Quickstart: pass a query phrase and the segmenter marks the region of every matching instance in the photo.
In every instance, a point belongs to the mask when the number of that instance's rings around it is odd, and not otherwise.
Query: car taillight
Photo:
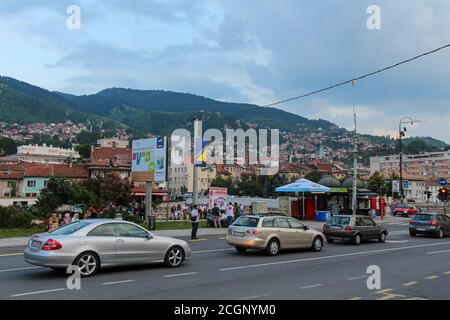
[[[346,232],[350,232],[354,230],[353,229],[351,226],[349,226],[344,229]]]
[[[413,224],[414,223],[414,219],[411,219],[409,222],[409,224]]]
[[[254,229],[253,231],[253,235],[257,235],[261,233],[262,232],[258,229]]]
[[[52,239],[48,239],[42,248],[42,250],[48,251],[52,251],[61,249],[62,247],[62,245],[57,241]]]
[[[324,224],[323,229],[324,231],[328,229],[328,225],[326,224]]]
[[[433,226],[434,226],[438,225],[437,221],[433,220],[434,221],[430,221],[429,224]]]

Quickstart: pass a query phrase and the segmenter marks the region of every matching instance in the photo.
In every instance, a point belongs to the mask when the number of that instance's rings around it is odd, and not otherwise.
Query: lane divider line
[[[195,275],[199,273],[200,272],[192,272],[188,273],[176,274],[169,275],[165,275],[164,278],[182,277],[183,276]]]
[[[295,263],[312,261],[329,259],[345,257],[363,255],[380,253],[391,252],[413,249],[443,245],[449,245],[450,242],[441,242],[439,243],[428,244],[420,245],[394,248],[366,251],[356,252],[344,254],[318,257],[308,258],[293,260],[288,260],[269,263],[248,265],[244,266],[231,267],[218,269],[220,271],[229,271],[243,269],[256,268],[261,267],[278,265]]]
[[[109,285],[113,285],[127,283],[133,282],[136,280],[122,280],[124,281],[120,281],[110,282],[102,283],[101,285],[105,286]]]
[[[429,276],[431,277],[426,277],[426,280],[433,280],[439,278],[438,276]]]
[[[322,287],[325,285],[321,284],[312,284],[314,285],[303,286],[298,289],[303,290],[312,289],[315,288]]]
[[[4,270],[0,270],[0,273],[12,272],[17,271],[29,270],[34,269],[43,268],[41,267],[35,266],[37,267],[30,267],[22,268],[8,269]]]
[[[413,281],[413,282],[404,283],[403,286],[410,287],[408,286],[412,286],[418,284],[418,282],[417,281]]]
[[[0,254],[0,257],[11,257],[18,256],[22,256],[25,254],[23,253],[13,253],[9,254]]]
[[[356,280],[364,279],[368,278],[369,275],[361,275],[363,276],[351,277],[352,278],[347,278],[347,281],[351,281]]]
[[[425,253],[428,255],[437,254],[450,252],[450,250],[442,250],[444,251],[439,251]]]
[[[31,292],[24,293],[11,295],[10,297],[14,298],[15,297],[20,297],[32,295],[47,293],[57,292],[59,291],[63,291],[67,289],[63,288],[57,288],[59,289],[54,289],[46,290]]]

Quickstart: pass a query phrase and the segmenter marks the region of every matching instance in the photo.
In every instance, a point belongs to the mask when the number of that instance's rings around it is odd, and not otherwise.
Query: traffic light
[[[439,190],[439,198],[442,202],[443,201],[447,200],[448,196],[448,190],[444,187]]]

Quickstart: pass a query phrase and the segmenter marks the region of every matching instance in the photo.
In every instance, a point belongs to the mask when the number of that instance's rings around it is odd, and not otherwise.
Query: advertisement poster
[[[150,173],[154,178],[154,182],[162,182],[166,181],[167,145],[167,138],[163,137],[154,138],[139,140],[134,140],[132,146],[132,173]]]
[[[214,188],[214,187],[209,189],[209,207],[212,208],[214,207],[214,204],[217,204],[219,208],[223,208],[225,207],[227,203],[228,191],[226,188]]]

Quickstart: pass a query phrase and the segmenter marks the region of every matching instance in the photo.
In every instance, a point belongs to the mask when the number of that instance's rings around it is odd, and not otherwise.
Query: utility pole
[[[400,119],[399,124],[399,162],[400,184],[399,189],[400,187],[400,193],[401,203],[404,203],[404,199],[405,199],[404,195],[403,178],[403,163],[402,144],[402,137],[406,136],[407,131],[406,127],[402,128],[403,123],[404,124],[408,124],[412,126],[416,123],[420,122],[422,121],[414,121],[411,117],[407,116]]]
[[[352,88],[353,86],[352,95],[353,105],[354,127],[354,138],[353,155],[354,161],[353,176],[353,187],[352,192],[353,190],[352,203],[352,214],[355,215],[357,214],[357,155],[358,149],[357,142],[358,144],[357,137],[357,120],[355,103],[354,94],[354,88],[356,84],[356,81],[352,81]]]
[[[194,151],[193,174],[193,205],[199,204],[198,203],[198,168],[196,164],[196,158],[198,154],[202,151],[202,121],[200,121],[197,115],[194,119]]]

